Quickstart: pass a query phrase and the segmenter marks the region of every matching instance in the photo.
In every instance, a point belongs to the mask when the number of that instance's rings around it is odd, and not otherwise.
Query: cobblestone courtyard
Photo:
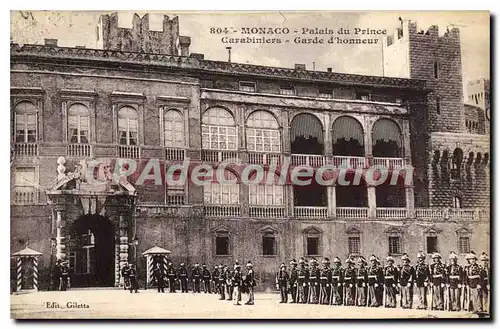
[[[68,319],[77,318],[81,319],[106,318],[120,319],[129,318],[138,318],[145,319],[150,318],[161,319],[184,318],[225,319],[295,318],[318,319],[367,318],[427,318],[438,317],[442,318],[459,317],[464,318],[477,317],[477,315],[465,312],[456,312],[412,310],[314,305],[279,304],[279,295],[270,293],[257,293],[255,297],[256,304],[252,306],[236,306],[230,301],[219,301],[217,295],[211,294],[183,294],[179,293],[173,294],[165,293],[160,295],[153,290],[140,290],[140,294],[131,294],[127,291],[112,289],[100,290],[73,290],[64,292],[48,291],[15,295],[11,295],[11,317],[18,319],[44,319],[53,318]],[[244,295],[243,302],[247,299]],[[77,307],[85,305],[89,307]]]

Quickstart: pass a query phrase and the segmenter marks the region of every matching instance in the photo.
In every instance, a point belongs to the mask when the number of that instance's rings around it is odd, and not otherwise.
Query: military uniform
[[[294,258],[290,263],[291,267],[290,274],[289,284],[292,300],[291,304],[292,303],[297,303],[298,301],[298,274],[297,263]]]
[[[378,260],[375,255],[371,255],[370,258],[371,265],[368,269],[368,284],[367,303],[369,307],[379,307],[381,304],[380,289],[383,285],[383,270],[380,266]]]
[[[324,258],[323,263],[324,267],[320,270],[320,301],[319,299],[320,304],[323,304],[328,305],[330,302],[331,286],[332,274],[332,270],[330,267],[330,262],[328,258]]]
[[[284,263],[282,263],[279,270],[276,275],[276,285],[280,292],[280,303],[287,303],[288,301],[288,294],[287,290],[288,282],[290,279],[290,277],[287,271]]]
[[[226,271],[225,273],[224,268],[221,264],[219,267],[219,275],[218,279],[219,283],[219,290],[220,296],[219,300],[225,300],[226,284]]]
[[[431,306],[433,310],[444,310],[444,290],[446,279],[446,270],[444,264],[440,262],[441,256],[439,253],[434,253],[432,256],[434,262],[430,266],[430,272],[432,292],[432,301]]]
[[[242,278],[240,270],[240,266],[239,264],[235,264],[233,273],[232,274],[232,278],[231,280],[233,288],[233,298],[235,301],[235,305],[242,305],[238,303],[241,301],[241,294]]]
[[[196,263],[191,273],[191,277],[193,284],[193,293],[200,293],[200,286],[202,274],[201,270],[198,263]]]
[[[68,263],[63,263],[62,267],[61,268],[61,291],[65,291],[67,290],[69,286],[70,274],[70,270],[67,264]]]
[[[226,286],[226,290],[227,300],[232,300],[233,298],[233,293],[234,289],[232,281],[232,274],[233,274],[229,269],[228,267],[225,268]]]
[[[182,293],[187,293],[188,291],[188,283],[187,285],[188,279],[188,272],[186,268],[185,267],[184,263],[180,263],[180,268],[178,273],[178,277],[180,282],[181,290]]]
[[[458,256],[453,252],[449,254],[450,263],[446,270],[447,276],[446,274],[447,280],[446,285],[448,290],[447,292],[448,302],[448,306],[449,310],[454,311],[460,311],[461,307],[460,303],[461,297],[462,286],[464,282],[464,271],[462,267],[457,262]]]
[[[308,303],[315,304],[317,304],[319,300],[320,282],[320,271],[317,266],[317,262],[314,258],[311,261],[311,268],[309,272],[309,290]]]
[[[211,274],[209,270],[207,269],[205,264],[203,264],[202,267],[202,275],[203,287],[204,293],[211,293],[211,289],[210,285],[211,281]]]
[[[175,285],[175,281],[177,277],[177,275],[174,267],[172,263],[169,263],[169,265],[167,269],[167,276],[169,284],[169,291],[170,293],[174,293],[176,292]]]
[[[401,307],[405,309],[411,309],[413,305],[413,284],[416,278],[415,270],[410,264],[410,259],[408,255],[404,254],[401,258],[403,262],[399,270],[400,274],[399,286],[401,290]]]
[[[477,257],[472,251],[466,258],[470,263],[466,271],[465,281],[467,288],[467,296],[465,309],[466,311],[481,312],[482,308],[480,296],[480,292],[482,280],[481,275],[481,270],[480,266],[476,263]]]
[[[384,286],[385,300],[384,307],[393,308],[397,307],[397,285],[399,282],[399,273],[398,269],[394,265],[394,259],[389,255],[386,260],[389,264],[384,267]]]
[[[430,272],[428,264],[425,263],[426,255],[422,252],[417,253],[418,263],[414,266],[415,272],[415,285],[417,289],[417,292],[419,300],[419,304],[416,309],[427,309],[428,305],[427,296],[428,285],[430,276]]]
[[[480,291],[480,295],[482,307],[482,311],[489,313],[490,287],[490,274],[489,259],[486,253],[481,253],[480,260],[484,263],[480,267],[481,287]]]
[[[165,275],[163,269],[163,267],[159,264],[157,262],[156,266],[153,271],[153,276],[156,282],[158,294],[160,292],[164,293],[165,292],[164,287],[165,289],[165,281],[164,283]]]
[[[344,305],[349,306],[355,306],[355,293],[356,289],[355,286],[356,280],[356,276],[357,272],[354,266],[354,261],[349,258],[346,260],[347,266],[344,272],[343,282],[344,292]]]
[[[343,305],[343,278],[344,272],[339,258],[335,257],[333,261],[334,267],[332,270],[332,292],[330,296],[331,300],[330,304],[335,305]]]
[[[130,269],[130,275],[129,273],[130,281],[130,292],[131,294],[134,290],[136,294],[137,292],[138,294],[138,287],[139,289],[138,280],[138,274],[135,268],[135,266],[132,266]]]
[[[219,283],[219,269],[217,265],[216,265],[211,275],[212,276],[213,288],[212,292],[215,294],[219,294],[219,288],[220,290]]]
[[[245,280],[244,281],[247,289],[248,295],[248,299],[245,305],[253,305],[254,303],[254,293],[253,291],[256,284],[255,279],[255,274],[253,268],[253,264],[249,261],[246,266],[247,268],[247,272],[245,276]]]
[[[307,303],[306,288],[309,278],[309,274],[308,271],[305,267],[305,263],[304,259],[300,259],[299,262],[300,266],[298,270],[297,276],[298,294],[298,302],[301,303]]]
[[[124,290],[129,289],[130,287],[130,268],[128,264],[129,263],[126,263],[121,270],[121,274],[124,282]]]
[[[367,294],[368,274],[368,270],[366,267],[366,262],[364,257],[360,257],[359,262],[358,260],[359,267],[356,271],[356,306],[367,306]]]

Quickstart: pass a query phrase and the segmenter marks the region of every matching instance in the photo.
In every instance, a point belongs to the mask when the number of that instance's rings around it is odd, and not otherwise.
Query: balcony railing
[[[204,208],[204,212],[205,216],[210,217],[236,217],[241,215],[241,209],[239,205],[205,205]]]
[[[237,159],[238,157],[238,152],[236,151],[227,151],[207,150],[202,150],[201,155],[201,157],[202,161],[211,162],[216,162],[214,163],[222,162],[229,159]]]
[[[13,192],[14,192],[13,204],[22,205],[34,204],[38,202],[38,195],[37,190],[33,187],[15,187]]]
[[[415,212],[416,218],[425,218],[434,219],[443,218],[448,216],[448,209],[440,208],[415,208]]]
[[[167,148],[165,150],[165,158],[166,160],[177,161],[183,161],[185,158],[185,149]]]
[[[280,165],[282,162],[282,154],[264,153],[249,152],[248,155],[248,163],[251,164],[272,165]]]
[[[343,168],[341,167],[348,168],[366,168],[368,164],[367,160],[365,157],[353,156],[340,156],[336,155],[332,157],[332,162],[336,167]]]
[[[14,146],[14,155],[17,156],[37,156],[38,154],[38,144],[36,143],[15,143]]]
[[[67,155],[71,157],[91,157],[91,146],[90,144],[76,143],[72,143],[67,145]]]
[[[328,216],[327,212],[327,207],[304,206],[303,206],[295,206],[294,209],[294,216],[298,218],[327,218]]]
[[[385,219],[386,218],[407,218],[407,209],[405,208],[377,208],[376,211],[376,217],[379,218]]]
[[[167,193],[166,202],[167,204],[172,205],[184,205],[185,203],[185,195],[177,194],[179,195],[168,195]]]
[[[356,207],[337,207],[336,210],[336,217],[343,218],[367,218],[368,216],[368,208]]]
[[[281,218],[285,217],[285,207],[283,206],[266,206],[253,205],[249,206],[249,217],[266,218]]]
[[[301,166],[320,167],[326,164],[326,158],[324,155],[304,154],[292,154],[291,157],[291,164],[295,166]]]
[[[396,158],[378,157],[374,157],[373,160],[373,165],[385,167],[383,168],[403,168],[403,167],[405,163],[403,158]]]
[[[458,220],[468,220],[472,221],[476,219],[477,218],[476,213],[476,209],[459,209],[451,208],[449,212],[450,218],[452,218]]]
[[[118,148],[118,156],[121,158],[136,159],[140,158],[140,148],[139,146],[129,145],[119,145]]]

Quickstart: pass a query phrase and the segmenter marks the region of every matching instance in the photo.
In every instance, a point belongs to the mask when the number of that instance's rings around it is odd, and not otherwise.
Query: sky
[[[425,30],[432,25],[438,25],[440,34],[444,33],[447,27],[456,27],[460,28],[464,88],[470,80],[490,77],[490,20],[489,13],[485,11],[447,11],[441,12],[429,11],[377,12],[343,12],[327,11],[305,12],[290,11],[272,12],[166,12],[151,11],[150,16],[150,30],[161,30],[163,15],[178,16],[180,24],[180,34],[191,37],[190,52],[205,53],[205,59],[226,61],[228,57],[226,48],[228,44],[221,43],[222,34],[210,34],[210,27],[232,27],[239,29],[247,27],[330,28],[336,30],[342,27],[352,29],[358,27],[364,29],[386,29],[390,35],[399,24],[398,18],[417,22],[417,30]],[[369,45],[341,45],[335,44],[307,45],[291,44],[232,44],[232,61],[234,62],[293,68],[295,63],[306,64],[308,70],[313,70],[313,61],[316,70],[326,71],[327,66],[337,72],[370,75],[383,75],[382,64],[382,43]],[[96,48],[96,25],[101,14],[111,14],[111,11],[11,11],[11,41],[21,44],[44,44],[44,38],[56,38],[60,46],[74,46],[83,45],[89,48]],[[119,12],[119,26],[131,28],[133,12]],[[243,37],[238,33],[231,33],[229,37]],[[140,16],[148,13],[137,11]]]

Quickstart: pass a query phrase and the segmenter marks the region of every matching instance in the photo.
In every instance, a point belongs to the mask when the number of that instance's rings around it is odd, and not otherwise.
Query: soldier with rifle
[[[370,307],[379,307],[381,304],[378,296],[378,292],[379,288],[383,283],[383,271],[379,264],[378,260],[376,256],[372,254],[369,259],[371,263],[370,267],[368,269],[368,282],[367,305]]]
[[[355,289],[356,277],[356,269],[354,265],[355,264],[354,260],[349,256],[346,260],[346,268],[344,272],[343,284],[344,294],[344,305],[349,306],[355,306],[355,293],[356,287]]]
[[[309,276],[308,270],[306,269],[305,265],[305,261],[302,257],[299,260],[299,266],[297,278],[298,290],[298,302],[303,304],[307,303],[306,288],[308,282]]]
[[[415,268],[410,265],[410,259],[409,255],[405,253],[401,258],[402,264],[400,270],[400,277],[399,286],[401,290],[401,301],[400,303],[402,308],[407,309],[411,309],[413,305],[413,284],[416,279],[416,275]]]
[[[386,257],[387,264],[384,268],[384,301],[383,306],[389,308],[395,308],[397,304],[397,296],[398,292],[397,289],[397,285],[399,281],[399,273],[398,269],[394,265],[394,259],[391,255]]]
[[[326,257],[325,257],[322,262],[323,263],[323,267],[320,272],[320,301],[319,299],[320,304],[328,305],[330,301],[331,288],[332,272],[331,268],[330,267],[330,260]]]
[[[452,251],[449,255],[449,264],[446,271],[447,275],[446,276],[447,280],[446,284],[448,291],[448,306],[447,310],[452,311],[461,311],[461,298],[462,288],[464,281],[464,271],[462,267],[458,263],[458,255]]]
[[[202,269],[201,276],[203,284],[203,290],[205,294],[207,293],[211,293],[211,274],[209,270],[208,269],[206,264],[202,264]]]
[[[482,308],[480,297],[480,292],[482,280],[481,275],[481,269],[477,262],[477,255],[472,251],[465,257],[469,262],[469,266],[467,267],[465,280],[466,286],[466,293],[467,297],[465,303],[464,311],[481,312]]]
[[[360,255],[358,262],[359,267],[356,272],[356,306],[367,306],[367,299],[368,271],[367,266],[366,268],[367,263],[364,257]]]
[[[310,262],[311,270],[310,268],[309,275],[309,279],[308,283],[309,287],[309,292],[308,303],[314,304],[318,304],[319,294],[320,289],[319,283],[320,285],[320,271],[317,266],[318,264],[315,258],[312,258]]]
[[[414,267],[415,271],[415,285],[419,299],[419,304],[416,309],[427,309],[428,305],[427,294],[428,287],[430,275],[429,265],[425,263],[426,256],[421,250],[417,255],[417,263]]]
[[[219,300],[224,300],[226,299],[225,295],[226,289],[226,280],[227,280],[226,276],[226,272],[224,267],[221,263],[219,266],[219,274],[218,278],[219,284],[219,290],[220,296]]]
[[[289,284],[292,300],[291,304],[292,303],[298,303],[298,274],[297,261],[293,258],[290,262],[290,275]]]
[[[215,294],[219,294],[219,270],[218,265],[215,265],[211,275],[212,277],[212,284],[213,282],[212,289],[213,287],[212,292]]]
[[[191,273],[191,279],[193,283],[193,293],[201,293],[200,288],[201,279],[202,275],[201,269],[199,267],[199,263],[195,263]]]
[[[430,266],[431,285],[432,291],[431,310],[444,310],[444,291],[446,279],[446,270],[444,265],[441,261],[441,256],[439,253],[435,252],[432,256],[433,263]]]
[[[181,263],[178,272],[178,280],[180,281],[181,291],[183,293],[188,293],[188,271],[186,268],[184,263]]]
[[[169,262],[167,270],[167,275],[169,286],[169,292],[171,293],[175,293],[176,291],[175,286],[175,282],[177,278],[177,274],[175,269],[173,265],[173,263]]]
[[[290,277],[286,269],[285,263],[281,263],[280,268],[276,275],[276,287],[280,292],[280,303],[287,303],[288,301],[288,294],[287,290],[288,282],[290,279]],[[292,294],[292,299],[293,297],[293,292]]]
[[[344,273],[341,264],[341,260],[336,256],[333,261],[334,267],[332,270],[332,290],[330,298],[331,298],[330,305],[342,305],[343,297],[343,277]]]

